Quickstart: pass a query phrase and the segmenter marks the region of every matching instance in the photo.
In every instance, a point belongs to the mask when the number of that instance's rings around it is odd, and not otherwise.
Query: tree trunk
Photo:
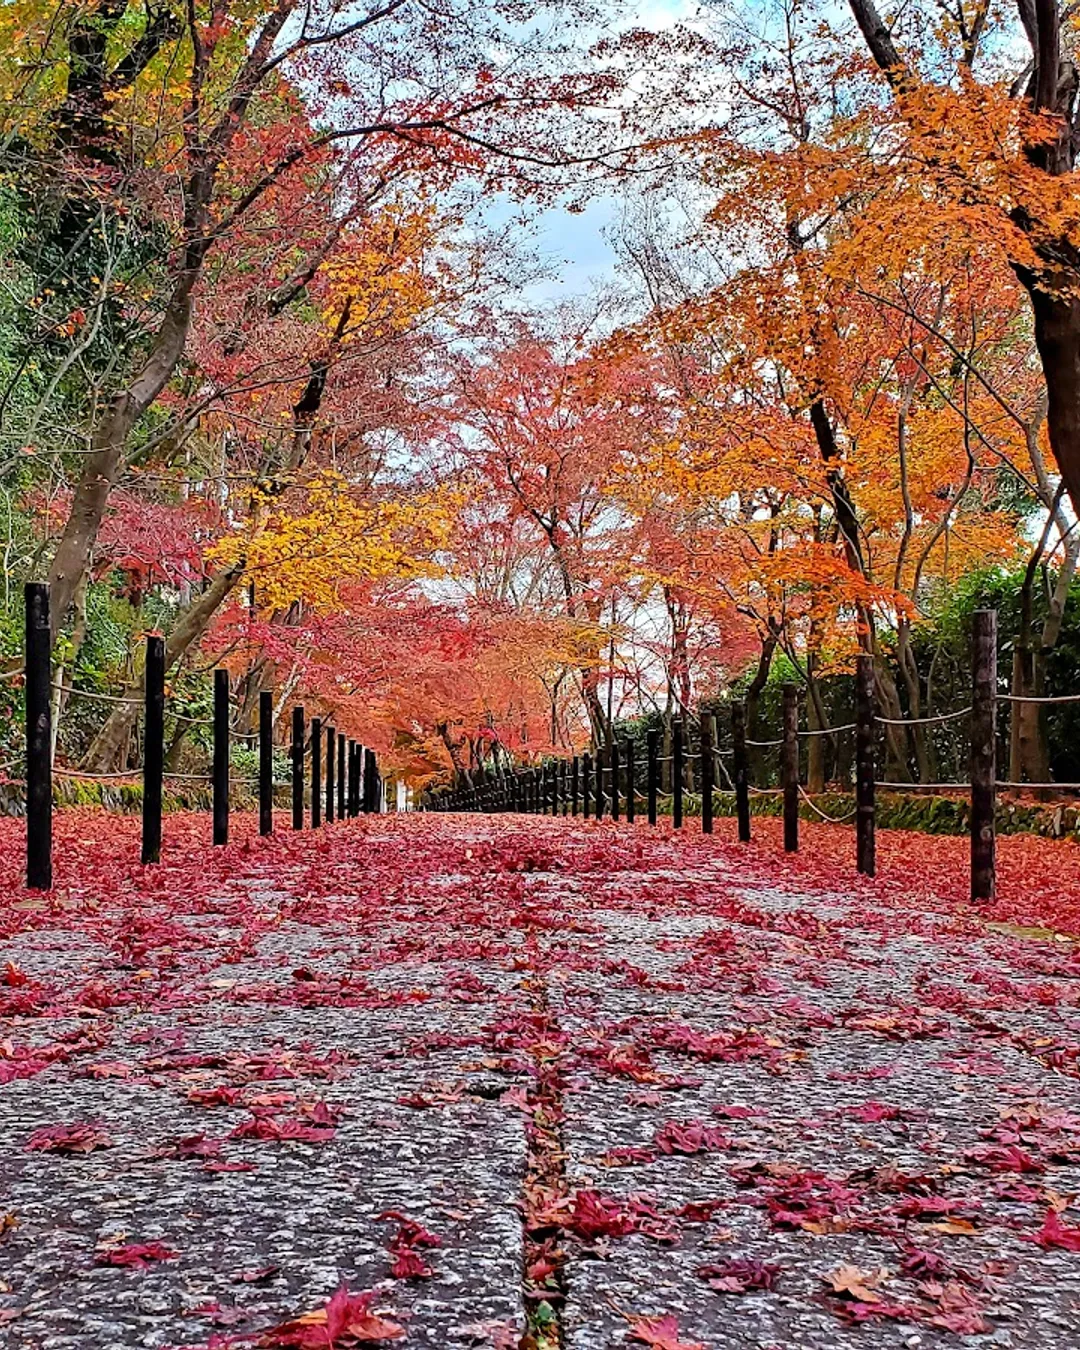
[[[241,575],[243,564],[237,563],[217,574],[211,584],[181,616],[165,644],[165,671],[169,671],[204,634],[213,616],[230,593]],[[107,772],[117,760],[137,719],[144,685],[141,678],[129,684],[123,694],[130,701],[118,705],[95,739],[82,766],[89,772]]]
[[[773,739],[764,734],[760,717],[760,696],[766,685],[778,640],[778,632],[770,626],[768,633],[763,637],[757,669],[747,689],[745,700],[747,730],[751,740]],[[758,788],[766,785],[765,757],[762,748],[757,746],[747,746],[751,780]]]
[[[1018,275],[1028,292],[1033,310],[1035,339],[1045,379],[1047,395],[1047,431],[1054,456],[1067,488],[1074,512],[1080,514],[1080,297],[1076,292],[1076,277],[1058,268],[1061,290],[1048,291],[1042,287],[1054,284],[1054,277],[1039,277],[1019,268]]]
[[[70,512],[50,567],[50,621],[53,646],[64,623],[76,591],[86,571],[111,492],[119,475],[128,438],[137,422],[158,397],[176,369],[185,348],[192,316],[191,293],[197,279],[198,269],[185,269],[176,283],[165,315],[146,360],[130,386],[116,397],[95,426],[90,449],[73,496]]]
[[[897,650],[898,664],[908,698],[908,716],[914,720],[922,716],[921,686],[918,668],[911,645],[910,619],[904,614],[900,614],[898,622],[898,645]],[[933,770],[927,746],[926,728],[922,726],[911,726],[908,730],[917,768],[918,782],[925,783],[933,781]]]
[[[828,738],[822,735],[807,736],[807,791],[812,794],[824,792],[826,779],[826,751]],[[815,672],[816,661],[814,653],[809,653],[807,659],[807,683],[808,687],[807,710],[807,726],[810,731],[823,730],[825,725],[820,708],[820,687]]]

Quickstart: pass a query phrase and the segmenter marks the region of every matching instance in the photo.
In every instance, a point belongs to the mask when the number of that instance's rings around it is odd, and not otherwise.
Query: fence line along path
[[[799,690],[793,682],[783,687],[783,735],[773,740],[747,737],[745,708],[737,702],[731,707],[731,767],[718,749],[714,718],[705,714],[700,720],[697,752],[692,750],[683,718],[673,723],[670,756],[660,756],[657,730],[647,732],[643,805],[648,826],[657,826],[661,763],[671,764],[671,814],[674,830],[685,827],[685,769],[696,762],[701,790],[701,829],[708,835],[714,828],[714,793],[718,769],[735,794],[738,841],[751,843],[751,795],[782,795],[784,850],[798,853],[800,804],[832,825],[854,820],[856,871],[875,875],[876,789],[963,792],[970,794],[971,900],[981,904],[993,899],[996,881],[995,809],[998,789],[1080,789],[1078,784],[1018,784],[997,778],[997,708],[1021,703],[1062,704],[1080,701],[1080,694],[1055,698],[1003,695],[998,692],[996,612],[982,609],[974,614],[972,641],[972,700],[970,706],[933,717],[906,719],[881,716],[876,709],[873,657],[861,653],[857,660],[854,722],[831,728],[799,729]],[[501,773],[483,782],[426,798],[426,810],[541,813],[636,823],[640,809],[635,744],[627,739],[571,758]],[[116,781],[136,777],[130,771],[97,775],[53,767],[49,590],[40,582],[25,587],[26,813],[26,883],[30,889],[48,889],[52,883],[52,781],[55,776]],[[291,721],[291,821],[294,831],[305,828],[305,794],[310,802],[310,827],[381,810],[386,790],[375,753],[315,716],[308,727],[303,706],[296,706]],[[878,728],[942,725],[969,718],[970,769],[969,782],[899,783],[877,778],[875,741]],[[169,709],[165,693],[165,644],[161,635],[147,636],[143,696],[142,863],[153,866],[161,856],[163,787],[166,779],[194,780],[203,776],[165,772],[164,733],[166,717],[205,723]],[[832,816],[813,803],[799,779],[799,741],[825,736],[836,737],[855,733],[855,807],[843,816]],[[212,840],[218,847],[229,841],[230,693],[227,671],[214,671],[212,773]],[[273,692],[260,693],[258,718],[258,810],[261,834],[273,831]],[[780,750],[781,787],[772,789],[751,783],[750,748]],[[123,702],[131,699],[87,693],[91,697]]]
[[[731,705],[731,770],[716,747],[714,718],[701,717],[698,753],[688,750],[684,719],[673,721],[670,756],[660,756],[658,730],[647,731],[644,792],[645,818],[650,826],[657,825],[660,764],[671,763],[671,817],[674,830],[683,829],[685,816],[684,768],[696,761],[702,786],[701,827],[705,834],[713,832],[713,794],[718,766],[734,791],[738,842],[751,843],[751,796],[782,795],[784,848],[792,854],[799,850],[799,803],[831,825],[854,821],[856,870],[872,878],[876,871],[876,789],[922,792],[964,792],[970,799],[970,894],[973,902],[984,904],[993,900],[996,883],[996,808],[998,791],[1014,789],[1080,791],[1080,784],[1022,784],[997,778],[997,724],[999,707],[1020,703],[1065,704],[1080,701],[1080,694],[1050,698],[1007,695],[998,692],[996,612],[982,609],[974,614],[972,641],[972,703],[966,707],[931,717],[889,718],[877,712],[873,656],[858,655],[855,686],[855,722],[831,728],[798,729],[798,687],[791,682],[783,688],[783,736],[772,739],[751,739],[746,733],[746,713],[741,701]],[[626,819],[633,822],[639,786],[635,777],[633,744],[630,740],[571,757],[568,771],[550,763],[503,772],[484,782],[428,798],[426,808],[434,811],[521,812],[577,816],[619,819],[621,803],[626,803]],[[907,728],[949,724],[968,718],[970,778],[965,782],[910,783],[878,779],[875,743],[879,727]],[[816,737],[845,735],[855,732],[855,807],[843,816],[832,816],[815,805],[799,780],[798,742]],[[776,789],[757,786],[750,781],[750,748],[781,750],[782,785]]]
[[[42,583],[26,583],[24,678],[26,721],[26,882],[28,889],[47,890],[52,886],[52,788],[54,776],[95,782],[142,782],[141,863],[152,866],[160,861],[163,832],[163,792],[165,780],[211,782],[213,845],[224,846],[229,838],[230,748],[235,738],[230,728],[230,691],[227,671],[218,667],[214,673],[214,703],[212,719],[194,719],[169,709],[165,693],[165,643],[160,634],[146,636],[144,688],[140,703],[143,719],[143,762],[140,770],[96,774],[56,767],[52,760],[51,656],[49,587]],[[385,787],[375,752],[312,717],[309,738],[303,705],[292,711],[290,757],[292,828],[305,828],[305,773],[310,763],[311,826],[383,810]],[[165,772],[165,717],[212,727],[212,772],[208,775]],[[257,785],[260,834],[273,833],[273,690],[260,692],[258,731],[258,776],[244,781]],[[70,688],[70,694],[122,704],[134,701]],[[322,751],[324,737],[326,750],[324,774]]]

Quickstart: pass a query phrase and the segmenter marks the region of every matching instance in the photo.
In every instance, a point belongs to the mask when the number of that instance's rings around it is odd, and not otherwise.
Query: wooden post
[[[673,806],[673,828],[680,829],[683,823],[683,754],[684,746],[682,721],[677,719],[672,724],[672,753],[673,757],[672,768]]]
[[[583,785],[583,816],[586,820],[590,818],[592,784],[591,780],[592,772],[591,752],[585,751],[582,757]]]
[[[28,889],[47,890],[52,887],[52,776],[50,596],[46,583],[26,583],[25,588],[25,703],[27,795],[26,876]]]
[[[649,826],[655,826],[657,822],[658,769],[658,750],[660,733],[658,728],[650,728],[647,732],[647,816]]]
[[[795,683],[788,682],[783,685],[783,731],[782,758],[784,849],[788,852],[798,852],[799,819],[798,815],[799,797],[798,716],[798,690]]]
[[[631,824],[635,823],[636,801],[635,749],[633,740],[628,740],[625,744],[626,786],[626,821]]]
[[[296,705],[293,710],[292,716],[291,777],[292,799],[292,826],[294,830],[302,830],[304,822],[304,755],[305,713],[302,705]]]
[[[579,783],[580,763],[579,758],[576,754],[572,759],[571,766],[571,816],[577,817],[579,809]]]
[[[273,694],[269,691],[261,691],[259,701],[259,825],[260,835],[270,835],[273,829]]]
[[[857,871],[861,874],[874,877],[876,864],[875,841],[875,773],[874,750],[874,680],[873,657],[863,652],[857,659],[856,686],[856,830]]]
[[[609,760],[610,768],[609,773],[611,792],[611,812],[613,821],[619,821],[621,808],[620,797],[620,784],[621,762],[620,749],[617,741],[612,739],[609,749]]]
[[[344,819],[347,815],[346,776],[346,748],[347,738],[343,733],[339,733],[337,743],[338,758],[337,771],[337,819]]]
[[[972,671],[973,675],[970,762],[971,792],[971,899],[974,904],[992,901],[995,893],[996,718],[997,672],[997,616],[994,610],[977,610],[973,616]]]
[[[311,828],[318,828],[321,824],[322,790],[321,758],[322,748],[322,727],[321,718],[312,718],[311,727]]]
[[[141,860],[143,864],[159,864],[162,838],[162,803],[164,760],[164,685],[165,669],[164,638],[157,635],[147,636],[144,678],[144,723],[142,829],[142,845]]]
[[[379,795],[379,779],[378,766],[375,754],[370,748],[365,750],[365,809],[368,813],[379,814],[381,810],[381,801]]]
[[[217,667],[214,672],[213,753],[213,845],[226,845],[228,838],[229,810],[229,699],[230,695],[228,671]]]
[[[700,748],[701,762],[700,781],[702,800],[701,817],[703,834],[713,834],[713,792],[715,771],[714,750],[714,729],[713,716],[704,713],[700,719]]]
[[[736,702],[732,707],[731,717],[734,754],[734,780],[738,833],[738,840],[747,844],[751,839],[750,804],[749,799],[749,770],[746,741],[745,707],[742,702]]]
[[[325,818],[327,823],[332,823],[335,818],[335,795],[334,791],[335,779],[335,765],[336,729],[329,725],[326,730],[325,765]]]
[[[597,746],[597,752],[595,758],[595,815],[597,820],[603,820],[607,803],[607,794],[605,788],[605,779],[609,761],[607,746]]]

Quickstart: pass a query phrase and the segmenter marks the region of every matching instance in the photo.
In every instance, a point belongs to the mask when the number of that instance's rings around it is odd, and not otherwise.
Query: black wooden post
[[[26,583],[25,590],[25,697],[27,794],[26,875],[28,888],[46,890],[52,887],[52,752],[50,686],[51,652],[49,587],[44,583]]]
[[[655,826],[657,822],[658,766],[659,728],[650,728],[647,732],[647,817],[649,826]]]
[[[707,835],[713,833],[713,794],[715,771],[714,748],[714,722],[711,714],[703,714],[700,719],[700,746],[701,764],[700,781],[702,800],[701,812],[702,832]]]
[[[632,825],[635,821],[636,808],[635,759],[635,749],[633,740],[628,740],[625,744],[626,788],[626,820]]]
[[[794,682],[788,682],[783,685],[783,729],[782,762],[784,839],[784,849],[788,852],[798,852],[799,819],[798,815],[799,799],[798,703],[798,689]]]
[[[291,776],[292,798],[292,826],[294,830],[302,830],[304,822],[304,753],[305,715],[303,705],[296,705],[293,710],[292,717]]]
[[[971,790],[971,900],[975,903],[991,902],[995,894],[996,723],[997,667],[997,616],[994,610],[977,610],[973,617],[972,660],[973,689],[972,698],[970,764]]]
[[[684,756],[683,725],[681,720],[676,719],[672,725],[672,749],[673,827],[677,829],[683,826],[683,762]]]
[[[147,637],[144,679],[144,725],[142,827],[142,845],[141,860],[143,864],[159,863],[162,838],[162,802],[164,759],[164,692],[165,660],[163,636],[152,635]]]
[[[322,725],[321,718],[312,718],[311,729],[311,824],[314,829],[321,825],[322,813]]]
[[[608,805],[609,796],[606,786],[606,781],[610,764],[610,755],[608,746],[598,746],[595,761],[595,814],[597,820],[602,820]]]
[[[731,715],[733,744],[734,774],[738,836],[739,842],[748,843],[751,839],[751,829],[749,791],[749,772],[745,728],[745,708],[743,702],[736,702],[732,707]]]
[[[579,809],[579,798],[580,784],[579,780],[580,768],[580,760],[576,754],[571,760],[571,783],[570,787],[571,799],[571,816],[577,817]]]
[[[218,667],[214,673],[213,754],[213,845],[226,845],[228,838],[229,812],[229,699],[230,695],[228,671]]]
[[[381,806],[378,788],[378,766],[375,754],[371,749],[365,749],[364,789],[365,811],[372,814],[379,814]]]
[[[857,869],[860,874],[874,877],[876,864],[875,831],[874,697],[874,680],[873,657],[863,652],[857,659],[856,686],[856,823]]]
[[[611,788],[611,812],[613,821],[619,821],[621,810],[620,790],[621,760],[620,748],[618,742],[613,739],[609,747],[609,776]]]
[[[343,733],[339,733],[338,738],[337,795],[337,819],[344,819],[347,815],[346,776],[346,750],[347,738]]]
[[[335,820],[335,769],[336,729],[329,725],[326,729],[325,764],[325,818],[328,824]]]
[[[583,816],[586,820],[590,818],[592,786],[592,758],[590,752],[586,751],[582,757],[583,789]]]
[[[271,691],[260,691],[259,704],[259,835],[270,835],[273,830],[273,696]]]

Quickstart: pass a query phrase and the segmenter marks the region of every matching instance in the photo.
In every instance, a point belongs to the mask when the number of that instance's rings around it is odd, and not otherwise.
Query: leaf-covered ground
[[[740,849],[723,821],[715,838],[559,819],[414,816],[360,821],[261,841],[243,818],[228,849],[209,849],[206,816],[170,817],[163,866],[140,868],[135,820],[75,811],[57,817],[57,889],[44,898],[21,890],[21,825],[0,823],[0,1340],[16,1348],[429,1346],[583,1350],[957,1345],[1058,1347],[1076,1342],[1080,1307],[1080,955],[1068,935],[1080,931],[1080,849],[1021,836],[1001,841],[1001,898],[986,916],[967,908],[964,840],[883,834],[876,882],[854,877],[850,828],[806,828],[799,857],[782,855],[775,822],[755,822],[756,843]]]

